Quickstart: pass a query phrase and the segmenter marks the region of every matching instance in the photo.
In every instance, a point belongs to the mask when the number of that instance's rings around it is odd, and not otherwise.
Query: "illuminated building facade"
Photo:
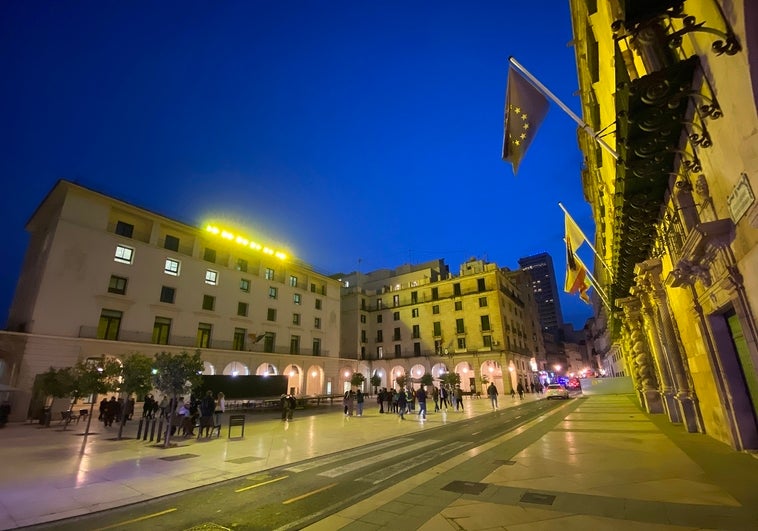
[[[368,273],[355,272],[339,276],[342,283],[342,355],[359,359],[359,370],[365,375],[377,375],[381,380],[381,387],[392,387],[400,374],[416,380],[429,372],[435,380],[446,371],[459,373],[463,392],[482,392],[485,386],[481,376],[495,383],[501,393],[508,393],[520,382],[528,385],[536,381],[536,373],[544,364],[544,349],[537,311],[528,275],[522,271],[509,271],[494,264],[472,259],[461,265],[458,275],[452,275],[442,259],[415,265],[404,265],[392,270],[383,269]]]
[[[700,1],[570,0],[584,120],[617,152],[617,159],[581,130],[578,139],[586,158],[581,182],[596,224],[595,246],[609,271],[596,262],[594,270],[611,308],[601,307],[592,336],[605,371],[630,373],[642,404],[649,412],[663,414],[690,432],[703,432],[739,450],[758,449],[758,216],[755,194],[758,171],[758,2],[706,0]]]
[[[314,271],[305,264],[242,233],[213,224],[195,228],[64,180],[58,182],[27,222],[30,240],[6,330],[0,336],[0,350],[10,372],[10,384],[22,390],[14,396],[14,418],[26,418],[34,377],[51,367],[69,367],[78,360],[105,355],[121,359],[132,351],[146,354],[200,349],[207,374],[281,374],[289,376],[289,386],[298,394],[341,393],[347,373],[351,375],[355,367],[339,358],[340,283]]]

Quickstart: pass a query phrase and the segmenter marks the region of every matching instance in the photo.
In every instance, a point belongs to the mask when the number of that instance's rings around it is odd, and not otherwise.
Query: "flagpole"
[[[603,266],[606,270],[612,282],[613,276],[612,272],[610,269],[596,250],[593,245],[583,232],[579,226],[561,202],[558,202],[559,207],[563,210],[565,214],[572,222],[593,252],[598,260]]]
[[[508,61],[512,65],[528,79],[532,85],[547,97],[553,101],[570,117],[584,130],[603,148],[615,159],[619,159],[618,153],[606,143],[603,139],[599,138],[593,129],[569,108],[560,100],[536,78],[521,65],[516,59],[511,56]]]

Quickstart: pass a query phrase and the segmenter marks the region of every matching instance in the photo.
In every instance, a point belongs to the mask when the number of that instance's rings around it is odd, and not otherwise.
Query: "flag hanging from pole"
[[[521,160],[535,135],[549,108],[549,103],[546,97],[524,78],[518,71],[511,67],[508,76],[504,122],[504,133],[502,157],[504,161],[511,162],[515,176]]]
[[[581,299],[588,304],[590,303],[588,292],[592,285],[588,277],[588,273],[583,263],[579,261],[575,254],[576,249],[580,247],[584,241],[584,236],[579,228],[567,214],[565,217],[565,237],[567,256],[567,264],[564,291],[571,294],[579,293]]]

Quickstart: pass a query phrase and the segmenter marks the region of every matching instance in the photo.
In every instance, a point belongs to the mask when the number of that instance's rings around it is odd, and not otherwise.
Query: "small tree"
[[[396,383],[401,389],[405,387],[406,383],[406,377],[404,374],[396,377],[395,382],[396,380]]]
[[[153,364],[155,369],[153,376],[153,384],[155,388],[172,398],[171,402],[175,409],[179,394],[188,394],[192,388],[200,384],[203,370],[203,363],[200,356],[200,351],[198,350],[193,354],[183,351],[177,354],[166,352],[157,353]],[[168,423],[164,441],[164,447],[169,447],[173,417],[174,412],[170,411],[168,415]]]
[[[74,388],[72,395],[74,402],[84,396],[92,396],[89,413],[85,430],[85,437],[89,433],[94,407],[99,394],[104,394],[115,390],[118,386],[121,367],[119,361],[103,356],[97,359],[79,360],[72,369],[74,380]]]
[[[440,377],[441,382],[446,385],[452,388],[460,384],[460,374],[453,372],[448,372],[441,376]]]
[[[363,383],[366,379],[364,375],[363,374],[359,372],[355,372],[352,376],[350,382],[352,386],[356,387],[361,388]]]
[[[371,385],[374,389],[374,394],[378,393],[377,392],[377,388],[381,385],[381,378],[375,371],[374,373],[370,378],[370,383]]]
[[[431,386],[433,383],[433,377],[430,373],[426,373],[421,376],[420,380],[421,384],[427,387]]]
[[[51,397],[58,398],[71,397],[74,393],[76,385],[72,367],[57,369],[51,366],[47,371],[40,376],[36,383],[36,388],[38,392],[45,396],[45,406],[47,403],[47,398]],[[48,418],[44,423],[49,427]],[[67,428],[67,422],[63,430]]]
[[[153,384],[152,379],[153,358],[140,353],[134,353],[125,358],[121,367],[119,391],[125,395],[125,404],[132,394],[145,394],[151,389]],[[122,439],[123,427],[126,421],[126,414],[122,415],[119,427],[118,439]]]

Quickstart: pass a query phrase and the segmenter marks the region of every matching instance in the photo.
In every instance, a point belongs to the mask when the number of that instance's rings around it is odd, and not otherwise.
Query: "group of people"
[[[99,415],[98,420],[103,422],[106,427],[112,426],[114,421],[119,423],[123,421],[131,420],[133,416],[135,405],[135,399],[132,397],[117,399],[114,395],[109,399],[103,398],[99,406]]]
[[[362,416],[365,399],[364,393],[359,389],[356,391],[350,390],[346,391],[343,398],[344,406],[344,412],[345,416],[352,416],[356,413],[356,416]]]
[[[221,417],[225,410],[225,395],[220,391],[215,399],[212,391],[208,390],[202,398],[198,400],[193,394],[187,402],[183,397],[179,397],[175,408],[173,403],[173,399],[168,401],[168,411],[174,411],[174,418],[172,422],[172,435],[177,431],[181,430],[181,435],[186,438],[195,436],[195,427],[199,428],[198,437],[210,438],[213,430],[221,427]]]
[[[434,412],[447,411],[448,407],[457,411],[463,410],[463,392],[459,385],[454,387],[445,385],[438,387],[432,385],[428,390],[425,385],[421,385],[417,390],[410,386],[397,390],[384,388],[380,389],[377,395],[377,403],[379,407],[379,413],[389,413],[398,414],[402,420],[405,414],[415,412],[418,405],[418,414],[420,420],[426,420],[427,408],[427,401],[430,397],[434,404]]]
[[[151,393],[145,397],[143,405],[142,418],[147,419],[168,419],[171,414],[172,436],[180,431],[182,436],[187,437],[195,436],[195,426],[199,427],[200,435],[204,434],[209,438],[214,428],[221,425],[221,417],[225,410],[225,394],[221,392],[214,398],[212,391],[207,391],[203,399],[197,399],[193,394],[186,402],[184,397],[180,397],[175,401],[165,396],[158,402]],[[109,399],[104,397],[99,406],[99,420],[103,422],[106,427],[112,426],[114,421],[119,422],[133,419],[135,400],[132,396],[125,400],[113,396]]]

